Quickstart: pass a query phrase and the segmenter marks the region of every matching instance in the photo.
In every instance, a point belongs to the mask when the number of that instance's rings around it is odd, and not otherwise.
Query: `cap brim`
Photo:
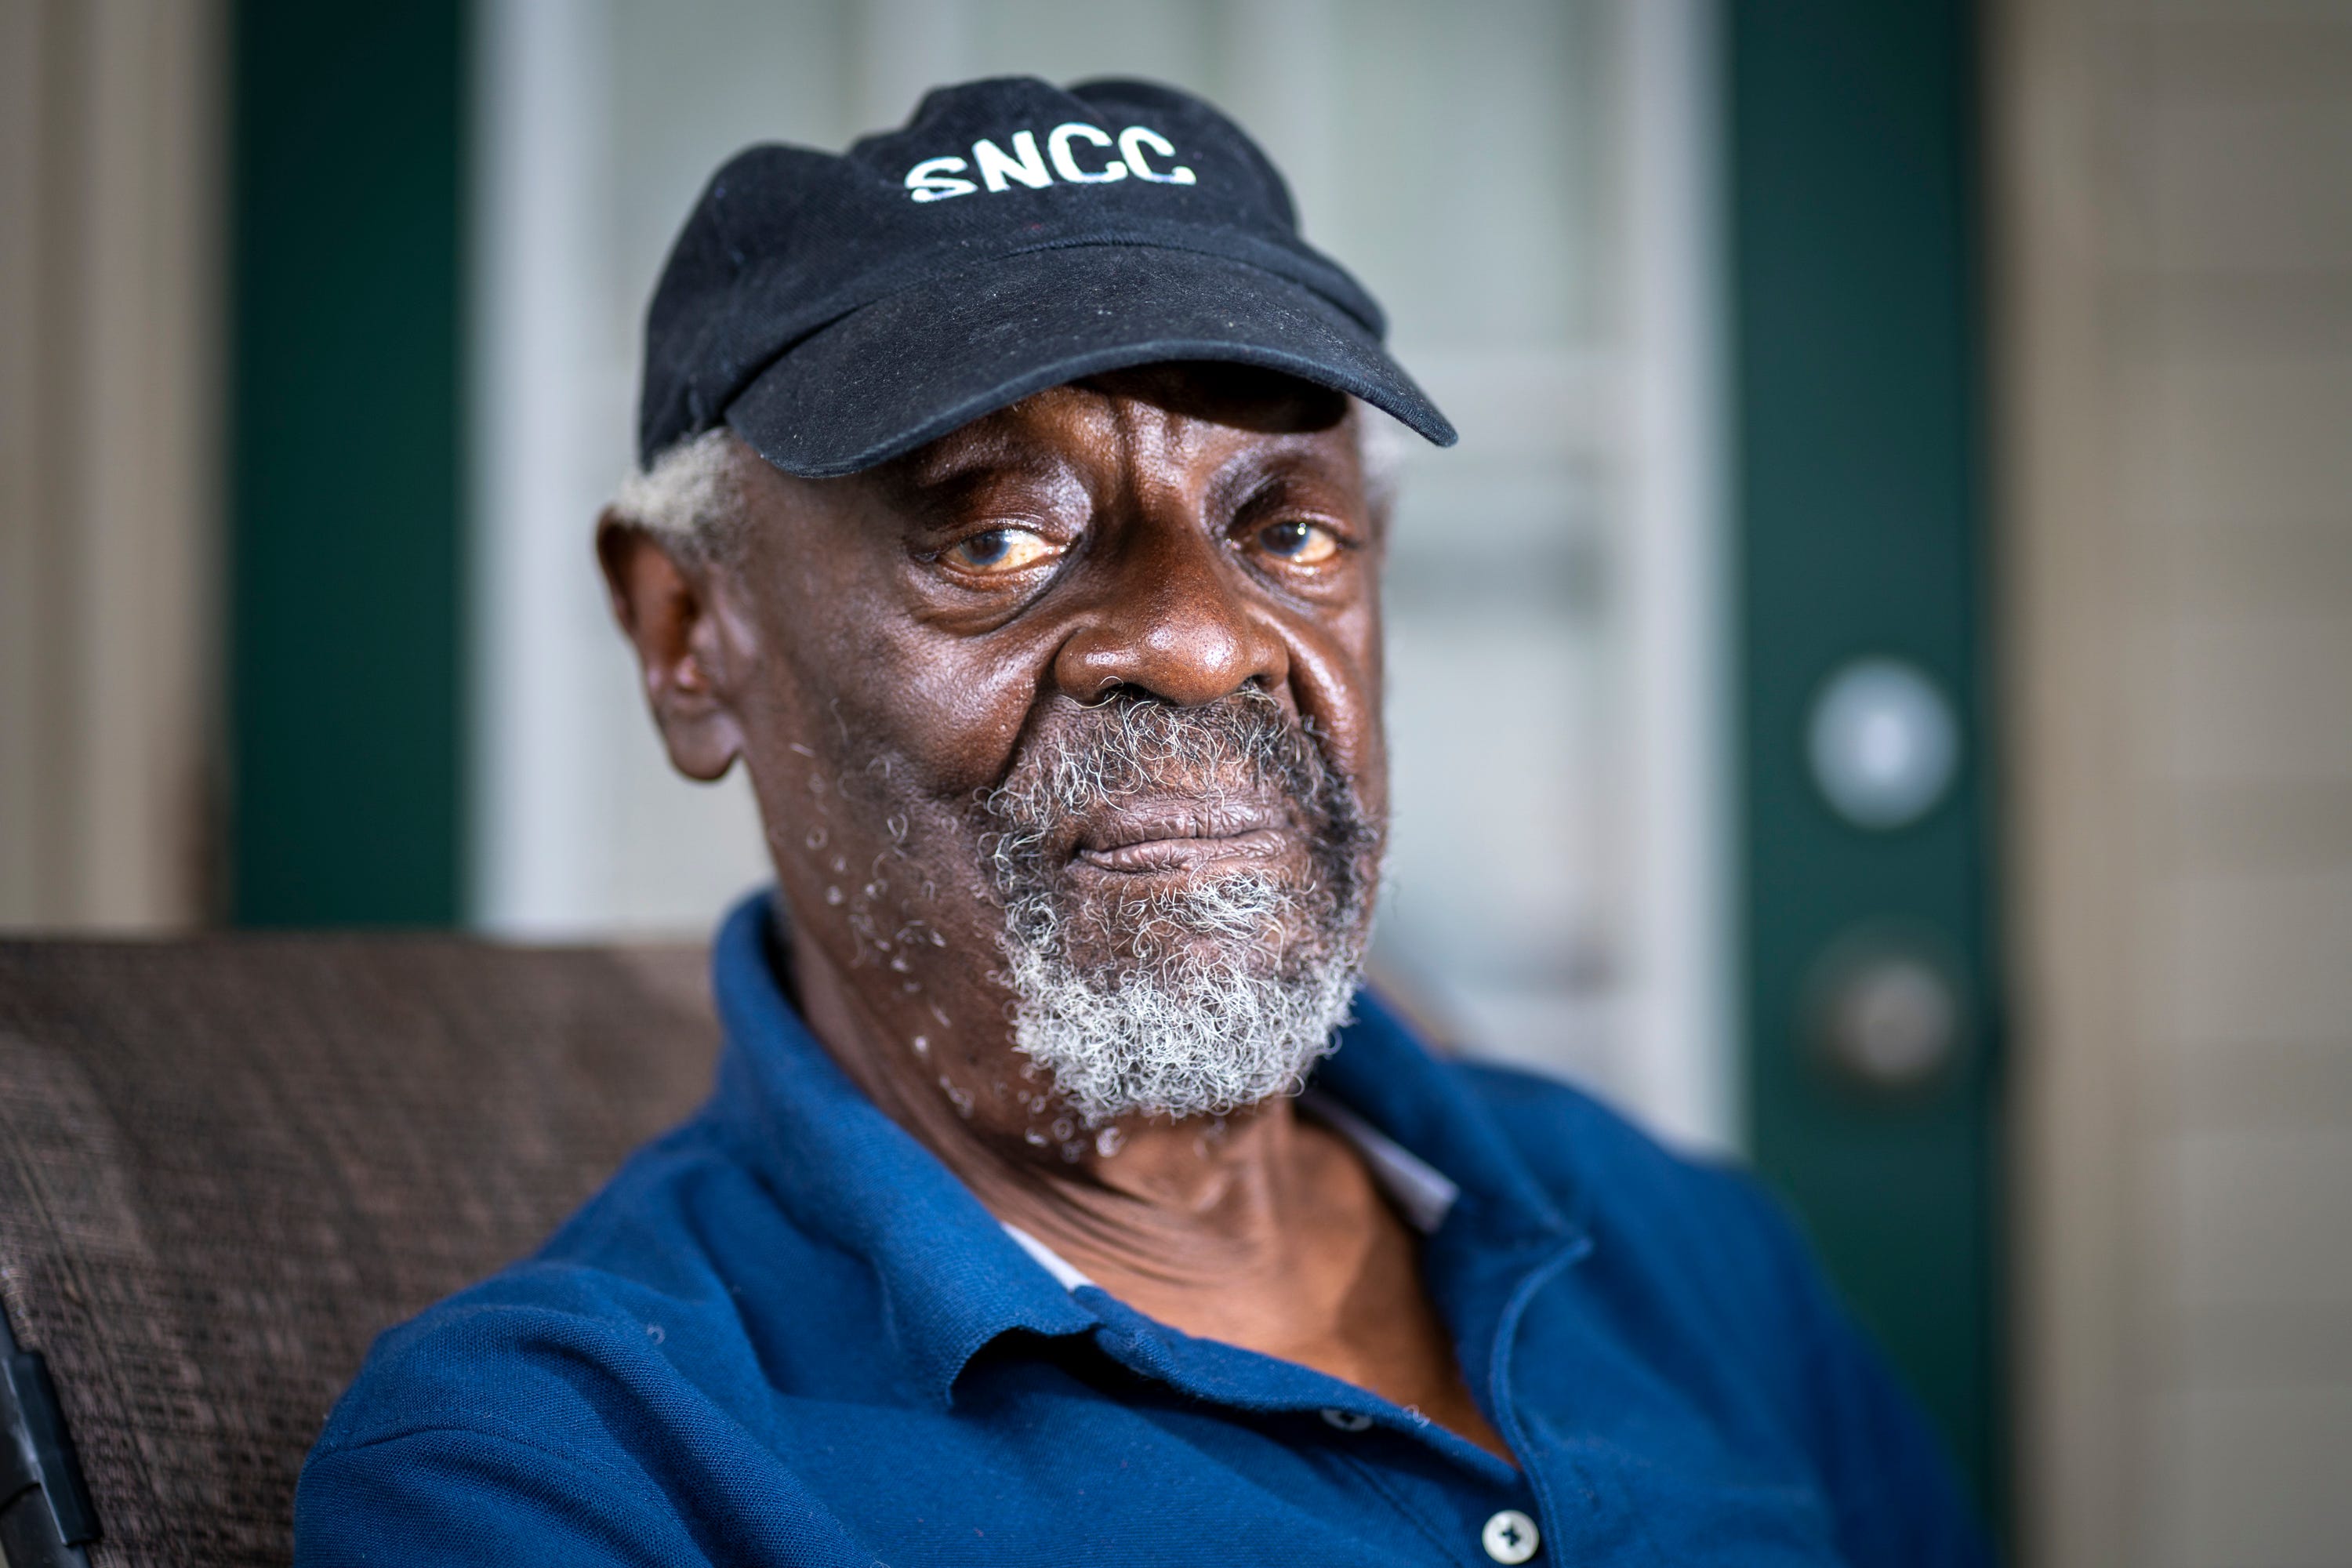
[[[1211,361],[1261,366],[1353,395],[1384,411],[1441,447],[1454,444],[1455,429],[1361,322],[1305,287],[1257,267],[1197,252],[1142,245],[1084,245],[1019,254],[888,296],[834,321],[798,343],[751,384],[726,410],[726,420],[778,468],[811,479],[846,475],[883,463],[1037,391],[1114,370],[1170,361]]]

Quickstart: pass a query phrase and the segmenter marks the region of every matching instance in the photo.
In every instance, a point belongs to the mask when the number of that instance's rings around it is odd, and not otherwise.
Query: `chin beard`
[[[1061,1100],[1090,1128],[1130,1115],[1170,1120],[1222,1114],[1297,1090],[1348,1019],[1369,935],[1381,837],[1306,726],[1267,694],[1252,689],[1216,705],[1186,710],[1149,699],[1119,698],[1087,710],[1023,755],[1006,784],[983,802],[991,871],[1006,916],[1001,941],[1015,1047],[1048,1071]],[[1072,819],[1145,791],[1285,798],[1297,812],[1310,848],[1306,876],[1245,869],[1189,886],[1082,901],[1040,850]]]

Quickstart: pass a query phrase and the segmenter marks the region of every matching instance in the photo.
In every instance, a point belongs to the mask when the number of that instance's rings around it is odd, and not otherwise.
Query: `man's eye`
[[[953,564],[971,572],[1000,574],[1018,571],[1045,560],[1054,552],[1052,543],[1028,529],[1007,527],[990,530],[970,536],[949,548],[944,553]]]
[[[1299,521],[1286,521],[1266,525],[1256,531],[1255,542],[1261,549],[1291,565],[1314,565],[1330,559],[1339,549],[1339,540],[1330,531],[1319,525]]]

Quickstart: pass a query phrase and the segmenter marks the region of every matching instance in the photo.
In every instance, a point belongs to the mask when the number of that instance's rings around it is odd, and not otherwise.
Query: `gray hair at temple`
[[[647,468],[631,472],[622,480],[609,510],[623,521],[645,530],[688,558],[706,561],[728,558],[735,547],[743,508],[742,480],[736,463],[751,450],[729,426],[721,426],[672,444]]]

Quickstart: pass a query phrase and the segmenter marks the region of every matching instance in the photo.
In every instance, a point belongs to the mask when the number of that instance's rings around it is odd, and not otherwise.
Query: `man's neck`
[[[1002,1035],[974,1039],[960,1029],[941,1029],[922,1057],[893,1047],[897,1037],[859,987],[817,950],[797,947],[783,957],[791,988],[810,1028],[855,1083],[957,1175],[1000,1220],[1032,1235],[1100,1283],[1165,1277],[1186,1287],[1234,1288],[1250,1281],[1271,1283],[1296,1253],[1297,1226],[1317,1216],[1312,1174],[1331,1163],[1334,1147],[1352,1162],[1352,1153],[1318,1130],[1303,1129],[1289,1100],[1279,1099],[1225,1116],[1167,1122],[1130,1117],[1105,1130],[1073,1126],[1075,1136],[1034,1143],[1022,1134],[1034,1119],[984,1093],[967,1093],[961,1110],[941,1086],[941,1062],[965,1063],[981,1082],[1019,1078],[1026,1061]]]
[[[1024,1232],[1127,1306],[1181,1331],[1310,1366],[1423,1412],[1502,1458],[1512,1458],[1468,1394],[1451,1342],[1421,1283],[1415,1238],[1386,1200],[1356,1149],[1279,1098],[1221,1119],[1117,1123],[1118,1138],[1029,1142],[992,1096],[966,1095],[961,1109],[940,1088],[940,1058],[1018,1073],[1009,1038],[963,1039],[950,1032],[922,1058],[905,1051],[858,988],[820,952],[794,951],[788,973],[805,1022],[853,1081],[946,1165],[1000,1222]]]

